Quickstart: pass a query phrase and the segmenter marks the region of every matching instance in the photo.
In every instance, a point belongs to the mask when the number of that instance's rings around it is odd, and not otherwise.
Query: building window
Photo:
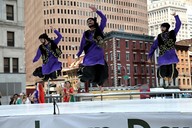
[[[137,66],[134,66],[134,73],[138,73]]]
[[[113,56],[111,51],[110,56],[110,60],[112,61],[113,60]]]
[[[130,74],[130,65],[125,66],[127,67],[127,74]]]
[[[145,49],[148,50],[148,45],[146,41],[145,44]]]
[[[190,85],[190,81],[191,80],[187,79],[187,85]]]
[[[60,24],[60,18],[58,18],[58,24]]]
[[[119,48],[120,48],[120,40],[116,40],[116,47]]]
[[[156,80],[152,79],[152,87],[155,87],[155,81]]]
[[[129,53],[126,53],[126,59],[128,62],[129,58]]]
[[[142,52],[141,55],[141,61],[145,61],[145,56]]]
[[[54,0],[52,2],[54,6]]]
[[[134,61],[138,59],[137,58],[136,53],[133,53],[133,57]]]
[[[145,71],[145,69],[143,65],[141,68],[141,73],[143,74]]]
[[[141,80],[141,84],[145,84],[145,80],[147,79],[142,77]]]
[[[12,20],[13,22],[14,18],[14,6],[12,5],[6,5],[6,8],[7,20]]]
[[[152,67],[151,70],[152,75],[154,75],[154,67]]]
[[[181,85],[181,81],[182,80],[178,79],[178,85]]]
[[[14,46],[14,32],[7,32],[7,46]]]
[[[12,62],[13,66],[13,73],[18,73],[20,71],[18,70],[19,68],[18,69],[19,65],[18,58],[13,58],[13,64]]]
[[[138,83],[138,79],[136,78],[134,78],[135,85],[139,84]]]
[[[118,86],[122,85],[121,84],[121,78],[118,78]]]
[[[148,65],[146,69],[148,69],[146,71],[148,75],[149,73],[149,68]]]
[[[148,77],[147,80],[147,84],[150,84],[150,81]],[[163,81],[164,83],[164,78]]]
[[[117,52],[117,60],[121,61],[120,60],[120,52]]]
[[[10,58],[4,58],[4,73],[10,73]]]
[[[133,44],[133,48],[136,48],[136,42],[134,40]]]
[[[145,61],[149,60],[148,59],[148,55],[146,53],[145,55]]]
[[[111,63],[111,73],[113,73],[114,69],[113,65]]]
[[[183,85],[185,85],[185,79],[183,79]]]
[[[118,73],[119,74],[121,74],[121,65],[117,65]]]
[[[143,49],[143,43],[144,42],[140,41],[140,49]]]
[[[107,62],[108,60],[108,54],[106,52],[106,57],[105,58]]]
[[[126,47],[127,48],[129,48],[129,41],[127,40],[125,41]]]

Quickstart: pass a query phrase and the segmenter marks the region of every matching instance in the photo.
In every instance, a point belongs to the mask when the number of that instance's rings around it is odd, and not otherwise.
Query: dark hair
[[[71,82],[69,81],[65,81],[65,84],[69,83],[71,86]]]
[[[12,96],[19,96],[19,94],[15,94]]]
[[[97,18],[95,17],[93,18],[91,17],[87,19],[87,23],[89,19],[90,21],[90,19],[94,21],[94,26],[95,28],[99,27],[98,23],[97,22]]]
[[[46,33],[44,33],[40,35],[39,38],[40,39],[45,39],[49,42],[50,42],[54,43],[52,39],[50,39]]]
[[[47,34],[45,33],[44,33],[40,35],[39,38],[40,39],[45,39],[49,38]]]
[[[96,39],[96,35],[97,37],[98,33],[102,33],[101,29],[100,28],[98,23],[97,22],[97,18],[96,17],[92,18],[93,17],[89,18],[88,17],[87,21],[91,19],[94,21],[94,26],[96,30],[95,33],[94,37],[95,36],[94,38]],[[90,33],[88,32],[86,32],[85,35],[86,38],[88,38]]]
[[[97,22],[97,18],[96,17],[92,18],[94,17],[91,17],[87,19],[87,23],[89,19],[90,21],[90,19],[94,21],[95,22]]]
[[[170,24],[168,23],[164,23],[160,25],[162,26],[160,27],[166,27],[167,31],[169,30],[170,26]]]

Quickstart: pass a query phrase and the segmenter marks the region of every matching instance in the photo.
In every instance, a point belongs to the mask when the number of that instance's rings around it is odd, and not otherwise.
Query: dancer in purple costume
[[[33,62],[34,62],[38,61],[41,56],[42,58],[43,63],[42,67],[38,67],[33,73],[34,76],[37,76],[41,78],[45,81],[46,81],[50,78],[52,79],[56,79],[57,77],[61,75],[62,63],[58,61],[58,59],[62,53],[60,49],[59,49],[57,45],[60,41],[62,37],[62,36],[55,28],[54,30],[52,26],[51,28],[57,36],[58,37],[54,40],[51,40],[46,33],[40,35],[39,38],[40,42],[42,43],[39,47],[37,51],[37,53],[33,60]]]
[[[157,72],[157,76],[160,78],[162,78],[166,81],[168,81],[168,85],[170,86],[172,79],[178,77],[178,72],[176,68],[176,65],[179,61],[178,57],[176,53],[175,44],[176,40],[176,36],[181,26],[181,22],[178,15],[176,15],[176,13],[171,14],[173,15],[176,21],[175,27],[174,30],[169,31],[170,26],[169,23],[164,23],[161,25],[161,29],[162,33],[159,34],[151,47],[150,51],[148,55],[149,60],[147,61],[150,62],[153,55],[155,50],[156,50],[158,47],[160,51],[159,54],[158,63],[159,67]]]
[[[92,17],[87,19],[87,24],[90,29],[84,32],[81,42],[79,51],[77,54],[78,59],[84,50],[85,55],[84,58],[84,59],[82,64],[83,68],[79,68],[82,70],[79,70],[79,77],[81,82],[88,82],[93,83],[99,86],[102,86],[105,81],[108,77],[108,67],[106,61],[105,63],[104,54],[104,50],[102,47],[103,41],[104,43],[104,38],[103,31],[106,25],[107,20],[105,15],[100,11],[98,10],[93,6],[92,6],[89,8],[93,10],[92,11],[97,13],[101,18],[101,22],[99,26],[97,22],[97,18],[92,18]]]

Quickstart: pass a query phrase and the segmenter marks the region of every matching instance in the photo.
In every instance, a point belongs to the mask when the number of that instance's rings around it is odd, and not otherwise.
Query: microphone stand
[[[54,97],[53,100],[53,108],[54,110],[53,115],[56,115],[56,102]]]

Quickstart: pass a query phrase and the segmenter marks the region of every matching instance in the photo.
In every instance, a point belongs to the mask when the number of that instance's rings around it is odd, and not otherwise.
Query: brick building
[[[181,50],[177,50],[178,56],[180,60],[180,62],[178,64],[177,68],[180,72],[179,79],[179,85],[180,89],[185,90],[190,90],[192,87],[192,46],[191,48],[192,43],[192,39],[185,39],[187,40],[182,40],[178,42],[177,41],[177,45],[184,47],[185,47],[185,50],[179,49]]]
[[[153,41],[154,37],[145,35],[135,34],[123,32],[121,32],[112,31],[106,34],[105,47],[104,45],[105,53],[105,57],[109,67],[109,77],[107,82],[106,83],[107,86],[132,86],[140,84],[148,84],[152,87],[156,87],[156,81],[155,64],[153,60],[152,63],[148,63],[147,60],[148,51],[149,51]]]
[[[187,90],[191,89],[191,66],[190,61],[189,50],[189,46],[181,45],[176,45],[177,54],[179,59],[179,63],[177,64],[177,68],[179,73],[178,80],[178,84],[179,88],[183,90]]]

